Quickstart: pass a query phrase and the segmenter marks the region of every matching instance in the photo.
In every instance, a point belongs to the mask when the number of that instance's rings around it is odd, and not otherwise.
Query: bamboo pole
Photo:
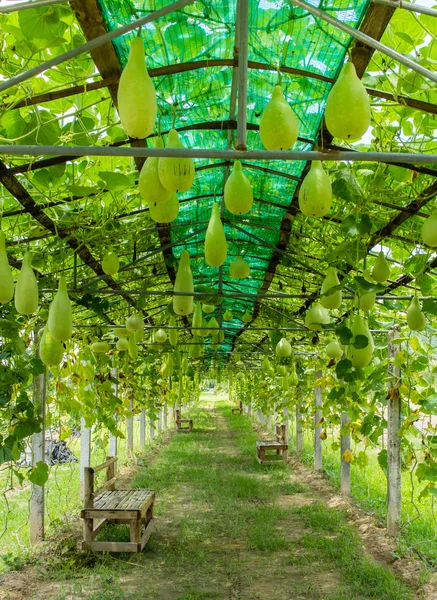
[[[0,7],[0,14],[8,14],[14,12],[19,12],[25,10],[43,7],[52,5],[61,4],[65,4],[70,0],[35,0],[34,2],[30,2],[18,4],[14,4],[9,6]]]
[[[388,392],[387,443],[387,500],[388,504],[387,513],[387,527],[389,535],[393,536],[397,536],[399,532],[401,513],[402,486],[401,473],[401,447],[399,433],[401,425],[401,401],[399,391],[401,374],[401,370],[399,366],[394,365],[394,360],[400,349],[399,345],[394,344],[394,339],[399,335],[399,331],[395,328],[389,333],[388,340],[389,374]]]
[[[374,4],[384,5],[396,8],[427,15],[437,17],[437,11],[436,9],[420,5],[421,4],[414,4],[404,0],[392,1],[394,0],[372,0]]]
[[[41,432],[32,434],[31,442],[32,450],[32,466],[36,467],[37,463],[41,462],[45,462],[45,434],[46,392],[46,372],[36,376],[33,383],[33,403],[41,418]],[[33,484],[31,486],[30,513],[30,545],[37,544],[44,540],[44,525],[45,507],[44,486]]]
[[[395,164],[403,162],[407,164],[437,164],[437,155],[421,153],[371,152],[343,151],[336,150],[324,151],[296,151],[240,150],[192,148],[119,147],[109,146],[99,146],[7,145],[2,144],[0,148],[0,155],[33,156],[44,156],[42,155],[73,157],[77,158],[87,156],[133,157],[137,158],[160,157],[203,159],[223,159],[232,160],[236,159],[259,160],[277,160],[294,161],[298,160],[308,162],[319,161],[376,162],[391,162]]]

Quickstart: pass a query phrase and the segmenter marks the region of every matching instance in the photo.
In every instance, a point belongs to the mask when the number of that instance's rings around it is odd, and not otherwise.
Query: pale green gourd
[[[182,358],[181,365],[181,369],[182,373],[186,373],[187,370],[189,365],[187,356],[185,356]]]
[[[146,67],[144,45],[141,37],[136,37],[131,43],[128,61],[120,77],[118,91],[118,111],[123,128],[129,137],[143,139],[152,133],[156,120],[157,106],[155,89]]]
[[[238,279],[243,279],[248,277],[250,273],[250,267],[246,260],[243,257],[239,256],[230,264],[230,273],[231,277]]]
[[[154,338],[155,342],[160,344],[164,344],[167,340],[167,334],[165,330],[163,329],[159,329],[155,331]]]
[[[117,255],[111,250],[107,252],[103,258],[102,263],[102,269],[104,273],[111,276],[117,274],[119,270],[120,266],[119,260]]]
[[[201,336],[204,337],[204,338],[209,336],[210,334],[208,327],[208,324],[205,318],[202,318],[202,329],[200,333]]]
[[[140,331],[144,329],[144,322],[142,317],[138,314],[131,314],[126,321],[126,329],[131,332],[138,331]]]
[[[320,299],[320,303],[324,308],[329,309],[337,309],[340,307],[342,300],[342,294],[341,290],[338,290],[329,295],[322,295]],[[328,267],[326,272],[326,276],[322,284],[321,289],[321,294],[325,294],[330,289],[336,286],[341,285],[337,275],[336,269],[332,267]]]
[[[252,320],[252,315],[246,308],[246,310],[242,317],[243,322],[248,323],[250,323]]]
[[[387,281],[390,275],[390,268],[384,256],[384,252],[379,252],[378,256],[372,271],[372,276],[375,281],[379,283],[382,283]]]
[[[118,338],[116,345],[116,349],[119,351],[127,351],[129,348],[129,343],[127,339],[125,338],[120,338],[119,340]]]
[[[229,322],[227,321],[231,321],[233,319],[233,315],[229,308],[227,309],[224,314],[223,316],[223,320]]]
[[[265,356],[262,362],[262,364],[261,368],[262,372],[266,374],[270,373],[271,369],[270,361],[269,361],[268,357]]]
[[[210,335],[215,336],[218,332],[219,324],[216,318],[213,316],[209,321],[208,326]]]
[[[296,369],[296,367],[294,363],[292,363],[289,376],[289,382],[291,386],[297,386],[298,384],[298,379]]]
[[[192,344],[189,348],[189,356],[193,358],[199,358],[202,356],[203,350],[203,338],[194,335]]]
[[[38,310],[38,284],[31,266],[32,260],[32,255],[28,250],[24,255],[21,269],[17,281],[15,289],[15,306],[18,313],[22,315],[30,315],[34,313]]]
[[[322,325],[326,325],[329,324],[330,320],[328,311],[318,302],[313,304],[311,308],[306,312],[305,319],[305,326],[310,329],[314,331],[319,331],[323,329]]]
[[[237,381],[238,380],[244,380],[245,378],[245,374],[242,372],[238,372],[235,377]]]
[[[118,327],[113,329],[114,334],[118,337],[129,337],[131,333],[131,331],[124,327]]]
[[[364,368],[371,362],[374,350],[374,345],[373,338],[370,332],[367,321],[359,315],[356,315],[351,329],[354,339],[359,335],[367,337],[368,343],[366,347],[358,349],[353,347],[353,345],[350,346],[349,355],[354,367]]]
[[[290,344],[286,338],[282,338],[278,343],[275,350],[277,358],[289,357],[292,353],[292,349]]]
[[[178,197],[176,193],[172,193],[169,200],[162,202],[153,202],[148,204],[149,208],[149,213],[151,218],[154,222],[161,223],[170,223],[174,221],[177,217],[179,213],[179,202]]]
[[[40,358],[44,365],[49,366],[57,366],[61,364],[64,354],[64,348],[63,344],[59,341],[55,340],[50,334],[46,326],[43,330],[41,338],[40,337],[39,352]]]
[[[174,352],[173,350],[173,362],[175,367],[179,368],[181,365],[181,359],[182,359],[180,351],[178,348],[175,348]]]
[[[134,334],[132,333],[129,338],[128,341],[128,348],[129,356],[134,360],[138,358],[138,347],[136,343]]]
[[[368,311],[372,310],[376,301],[376,292],[366,292],[362,293],[359,299],[359,306],[361,310]],[[364,271],[363,274],[364,279],[370,283],[374,283],[368,271]]]
[[[105,341],[101,342],[95,342],[91,344],[91,350],[95,353],[105,353],[109,352],[110,348],[109,343]]]
[[[194,309],[192,321],[192,326],[191,330],[193,335],[197,335],[200,336],[203,334],[202,329],[200,329],[202,326],[202,318],[203,320],[202,311],[202,307],[200,302],[197,302]]]
[[[415,331],[419,331],[424,329],[426,325],[426,318],[423,312],[422,312],[419,300],[417,296],[414,296],[409,307],[407,311],[407,322],[409,329]]]
[[[224,199],[226,208],[233,214],[244,214],[249,212],[253,205],[253,192],[252,187],[248,179],[243,172],[241,162],[236,159],[232,171],[225,184],[224,193]]]
[[[168,336],[170,344],[174,347],[177,346],[179,337],[179,333],[177,329],[169,329],[168,332]],[[172,315],[169,320],[169,326],[171,327],[175,327],[176,325],[176,318]]]
[[[288,376],[287,377],[286,375],[282,377],[282,390],[284,391],[288,391],[290,386]]]
[[[183,293],[194,294],[194,289],[193,278],[190,263],[190,255],[185,249],[181,254],[180,260],[175,282],[174,289],[174,293]],[[192,294],[187,296],[173,296],[173,310],[178,315],[184,316],[192,313],[194,308],[193,298]]]
[[[0,303],[4,304],[10,301],[14,296],[14,282],[6,250],[6,241],[4,232],[0,230]]]
[[[227,243],[224,228],[220,216],[220,209],[218,203],[214,202],[212,207],[212,211],[205,238],[205,259],[208,265],[212,267],[219,267],[225,262],[227,253]]]
[[[203,312],[206,314],[210,314],[214,312],[215,308],[215,306],[213,305],[203,304],[202,307]]]
[[[165,188],[160,181],[158,169],[159,161],[159,157],[148,157],[144,163],[139,176],[139,187],[140,193],[143,199],[150,204],[154,205],[155,204],[165,203],[169,201],[173,193]],[[164,144],[160,136],[155,137],[154,146],[156,148],[163,148]]]
[[[431,215],[424,221],[421,232],[423,243],[431,247],[437,247],[437,209],[431,213]]]
[[[330,180],[328,176],[325,172],[320,161],[312,161],[310,170],[303,181],[300,188],[298,197],[299,201],[299,207],[302,213],[306,216],[319,218],[325,216],[330,210],[332,202],[332,188]]]
[[[276,85],[273,92],[272,97],[261,115],[260,126],[260,135],[262,143],[265,149],[270,150],[287,150],[291,148],[297,140],[298,134],[298,122],[295,113],[284,97],[281,85]]]
[[[325,112],[325,120],[327,128],[333,137],[347,141],[356,140],[360,138],[365,134],[369,127],[371,114],[369,97],[363,84],[357,76],[355,68],[352,62],[348,62],[344,66],[336,82],[328,95]]]
[[[343,350],[340,345],[338,341],[334,339],[330,341],[328,345],[326,347],[326,353],[329,358],[334,359],[338,359],[342,358],[343,354]]]
[[[47,326],[48,330],[53,338],[60,342],[66,342],[72,337],[72,325],[73,323],[71,303],[68,294],[65,276],[60,276],[58,291],[50,305]]]
[[[191,187],[194,181],[195,172],[193,160],[190,158],[182,158],[160,157],[158,165],[158,172],[161,183],[165,189],[171,192],[186,191]],[[184,148],[176,129],[171,129],[168,136],[167,143],[167,148]]]
[[[140,342],[143,341],[144,337],[144,329],[139,329],[141,330],[136,330],[134,333],[135,340],[136,342]]]

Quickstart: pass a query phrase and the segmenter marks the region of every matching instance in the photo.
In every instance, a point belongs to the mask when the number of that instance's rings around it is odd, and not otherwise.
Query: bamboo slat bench
[[[153,510],[155,495],[153,490],[136,489],[124,490],[115,490],[117,457],[108,457],[105,462],[93,468],[85,468],[84,481],[84,509],[80,512],[83,520],[83,535],[82,550],[106,551],[115,552],[141,552],[154,529]],[[106,523],[119,523],[130,524],[130,542],[93,541]],[[99,490],[94,491],[95,473],[106,469],[106,481]]]
[[[181,417],[181,413],[180,409],[176,409],[175,414],[176,431],[179,433],[189,433],[193,431],[193,420],[191,419],[182,419]],[[187,424],[189,425],[184,425]]]
[[[239,407],[236,407],[232,408],[232,415],[238,413],[238,414],[242,414],[243,412],[243,406],[242,401],[239,401],[238,406]]]
[[[281,425],[275,424],[275,440],[267,441],[256,441],[256,450],[257,458],[260,464],[270,464],[279,461],[270,455],[266,455],[266,451],[274,451],[276,455],[282,455],[283,462],[286,463],[288,459],[288,449],[286,425]]]

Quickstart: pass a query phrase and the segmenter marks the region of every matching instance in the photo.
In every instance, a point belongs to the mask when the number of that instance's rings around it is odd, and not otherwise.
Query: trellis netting
[[[230,165],[219,161],[196,161],[197,174],[193,187],[187,192],[180,194],[180,213],[170,230],[174,258],[178,259],[183,249],[187,247],[193,260],[193,271],[198,283],[207,283],[218,289],[221,276],[223,293],[247,293],[247,297],[225,298],[220,311],[231,310],[234,319],[223,323],[225,338],[220,350],[226,352],[231,349],[236,334],[243,326],[242,317],[246,310],[252,313],[254,306],[253,294],[259,293],[280,236],[280,225],[292,200],[305,164],[299,161],[274,163],[252,161],[243,168],[253,187],[255,202],[249,215],[235,216],[224,210],[228,254],[220,277],[218,269],[209,267],[203,259],[204,230],[188,239],[186,243],[177,243],[209,220],[213,201],[222,199],[226,172]],[[314,147],[322,121],[326,99],[331,87],[329,80],[336,77],[343,64],[351,40],[350,36],[285,1],[251,0],[249,4],[249,57],[247,111],[248,128],[247,145],[249,149],[262,149],[258,128],[260,116],[278,80],[277,66],[286,65],[297,72],[282,74],[282,84],[285,97],[296,113],[299,123],[299,139],[293,148],[307,151]],[[223,2],[205,1],[199,2],[146,25],[141,32],[145,47],[148,69],[179,65],[179,73],[169,68],[169,73],[154,80],[158,98],[161,131],[169,131],[176,117],[178,128],[236,119],[231,107],[233,71],[237,63],[233,48],[236,44],[237,2],[227,0]],[[107,30],[111,30],[163,7],[168,3],[121,0],[98,0]],[[214,130],[190,130],[180,134],[185,146],[221,149],[228,148],[229,133],[224,126]],[[327,12],[351,26],[358,27],[368,5],[367,1],[345,0],[326,7]],[[246,280],[236,280],[229,276],[229,265],[239,255],[243,255],[249,264],[252,277]],[[136,32],[114,40],[115,50],[122,67],[126,64],[130,43]],[[276,172],[265,172],[266,167]]]

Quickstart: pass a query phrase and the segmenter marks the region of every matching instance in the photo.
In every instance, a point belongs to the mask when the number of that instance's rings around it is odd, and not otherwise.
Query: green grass
[[[402,529],[397,551],[402,555],[415,550],[421,558],[425,557],[433,566],[437,568],[437,514],[434,501],[431,496],[420,501],[418,497],[422,488],[415,476],[411,479],[410,473],[404,471],[402,477]],[[377,449],[367,449],[369,464],[365,469],[360,469],[352,463],[351,468],[351,494],[353,499],[366,510],[371,512],[385,522],[387,512],[386,495],[386,476],[377,462]],[[332,450],[329,437],[323,444],[323,467],[330,481],[336,488],[340,487],[340,452]],[[304,450],[302,458],[306,464],[312,464],[313,455],[312,440],[308,433],[304,437]],[[355,453],[363,449],[359,444],[351,448]]]

